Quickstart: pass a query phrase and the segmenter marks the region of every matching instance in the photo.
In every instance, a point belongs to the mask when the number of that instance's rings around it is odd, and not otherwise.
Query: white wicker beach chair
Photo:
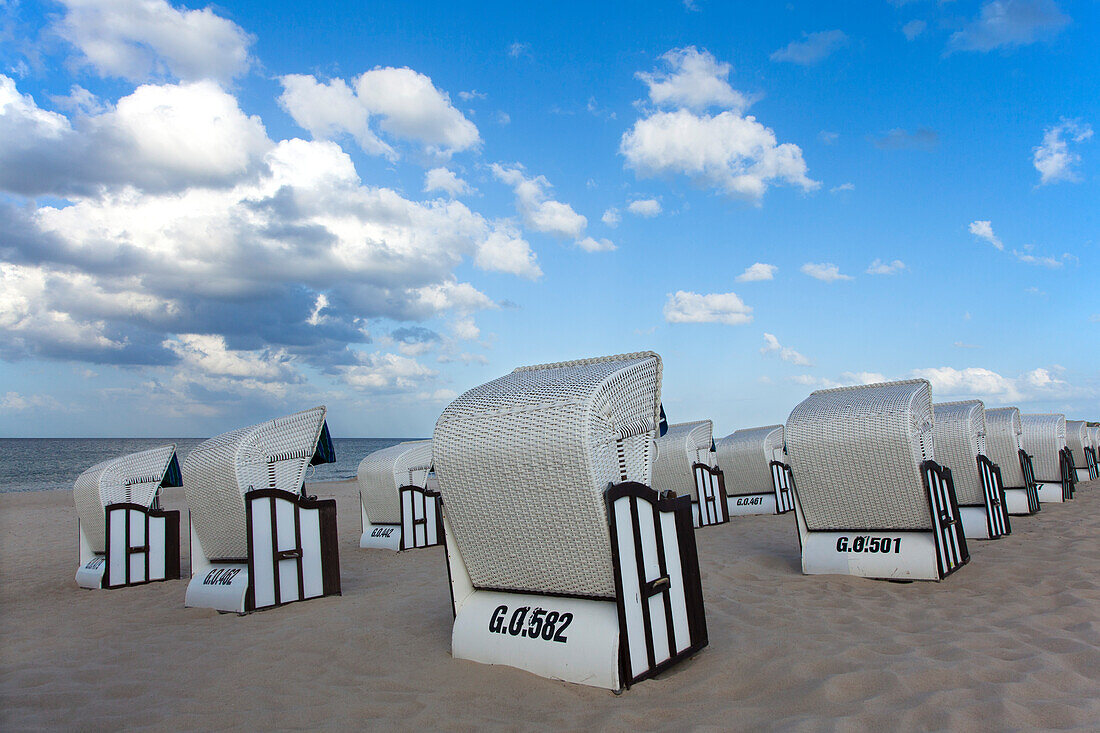
[[[649,487],[659,412],[661,360],[655,353],[640,353],[527,367],[465,392],[447,407],[437,421],[433,439],[434,464],[444,505],[445,536],[455,617],[452,640],[453,657],[520,668],[542,676],[617,690],[653,675],[702,649],[707,639],[689,496],[661,496]]]
[[[927,380],[913,380],[816,391],[792,410],[784,430],[789,465],[780,472],[795,486],[795,510],[802,550],[802,569],[807,574],[831,573],[900,580],[940,580],[970,561],[950,471],[934,462],[931,390]]]
[[[1016,407],[989,408],[985,411],[987,456],[1000,468],[1009,515],[1026,517],[1041,510],[1031,457],[1022,448],[1022,424],[1019,411]]]
[[[297,601],[340,593],[335,499],[320,500],[305,495],[304,477],[309,466],[335,461],[335,453],[325,420],[326,408],[319,407],[230,432],[205,441],[189,454],[183,465],[184,488],[190,509],[192,579],[188,585],[185,606],[204,607],[230,612],[244,613]]]
[[[173,444],[100,462],[83,472],[74,484],[74,504],[77,512],[80,555],[76,581],[82,588],[117,588],[180,577],[180,512],[161,510],[159,500],[161,488],[181,486],[180,470]]]
[[[1011,533],[1001,470],[986,454],[986,429],[984,404],[979,400],[933,403],[934,425],[933,436],[936,461],[951,470],[965,536],[969,539],[996,539]]]
[[[781,514],[793,509],[793,494],[789,487],[773,485],[772,461],[785,462],[782,424],[762,427],[742,429],[715,441],[717,462],[725,478],[728,512],[732,516],[763,514]]]
[[[1066,442],[1066,421],[1063,414],[1044,413],[1040,414],[1021,414],[1022,432],[1022,446],[1031,458],[1040,503],[1058,503],[1072,500],[1076,481],[1076,473],[1073,466],[1073,458]]]
[[[1080,421],[1066,420],[1067,447],[1072,455],[1076,481],[1081,482],[1096,478],[1096,466],[1086,421]]]
[[[432,440],[405,442],[373,452],[361,461],[358,468],[358,482],[360,493],[363,531],[359,547],[401,550],[434,546],[443,543],[442,516],[438,491],[428,490],[428,482],[432,472]]]
[[[710,419],[669,425],[666,432],[655,439],[656,455],[653,466],[653,488],[659,492],[672,491],[678,494],[690,494],[692,502],[694,521],[696,528],[729,522],[729,514],[723,473],[717,462],[713,437],[713,425]]]

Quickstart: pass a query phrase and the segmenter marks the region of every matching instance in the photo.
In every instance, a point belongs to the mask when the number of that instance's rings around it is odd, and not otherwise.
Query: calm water
[[[86,439],[82,438],[63,439],[43,438],[13,439],[0,438],[0,493],[60,489],[72,489],[75,479],[87,468],[103,460],[167,444],[175,443],[181,465],[191,449],[201,443],[203,439],[181,438]],[[353,477],[362,458],[373,451],[393,445],[409,438],[333,438],[337,462],[313,467],[307,475],[307,481],[321,481]]]

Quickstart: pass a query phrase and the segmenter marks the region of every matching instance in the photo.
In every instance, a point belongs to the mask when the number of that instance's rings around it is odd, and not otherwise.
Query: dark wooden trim
[[[176,510],[151,509],[145,506],[130,502],[120,502],[104,506],[105,520],[105,565],[101,588],[112,589],[135,586],[165,580],[178,579],[180,575],[180,512]],[[123,583],[113,583],[110,571],[111,561],[110,547],[111,529],[111,514],[115,511],[125,511],[126,525],[125,531],[126,547],[125,567]],[[165,578],[150,579],[149,536],[149,522],[151,518],[165,519]],[[143,514],[145,525],[145,543],[143,547],[130,546],[130,512],[135,510]],[[144,554],[145,572],[145,581],[130,581],[130,554]]]

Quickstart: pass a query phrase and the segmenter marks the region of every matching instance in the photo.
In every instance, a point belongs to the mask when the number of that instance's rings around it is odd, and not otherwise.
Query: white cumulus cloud
[[[774,265],[757,262],[750,266],[741,274],[737,276],[736,280],[740,282],[744,282],[765,281],[774,279],[774,275],[778,268]]]
[[[1046,130],[1041,144],[1033,149],[1033,165],[1040,174],[1040,185],[1064,181],[1076,182],[1082,180],[1076,169],[1081,160],[1079,153],[1070,150],[1069,143],[1081,143],[1091,138],[1093,134],[1092,126],[1076,121],[1063,119],[1059,124],[1051,127]]]
[[[311,75],[287,75],[280,78],[283,89],[278,102],[298,124],[316,139],[330,139],[344,133],[352,136],[366,153],[396,157],[395,150],[376,133],[374,127],[391,137],[419,143],[426,152],[444,157],[477,147],[481,141],[477,127],[453,106],[447,93],[435,87],[430,78],[409,68],[379,67],[363,73],[348,83],[338,78],[323,83]]]
[[[772,353],[777,353],[782,360],[800,366],[813,366],[812,361],[799,352],[792,348],[782,346],[775,335],[768,333],[764,333],[765,345],[760,349],[760,353],[766,355]]]
[[[723,323],[729,325],[741,325],[752,322],[752,308],[748,306],[733,292],[723,293],[701,294],[678,290],[675,294],[669,294],[664,309],[665,320],[670,323]]]
[[[537,231],[550,234],[559,238],[580,240],[587,226],[587,218],[577,213],[570,205],[550,198],[549,191],[552,187],[549,181],[543,176],[527,177],[521,165],[507,166],[495,163],[489,167],[497,179],[513,188],[517,209],[521,215],[526,226]]]
[[[969,230],[971,234],[984,240],[993,245],[997,250],[1003,250],[1004,246],[1000,239],[994,234],[990,220],[975,220],[969,224]]]
[[[466,181],[462,179],[454,172],[444,167],[439,167],[428,170],[425,175],[424,192],[442,191],[453,197],[457,197],[469,193],[473,190]]]
[[[621,138],[620,149],[628,167],[641,177],[684,175],[699,185],[716,189],[732,197],[759,204],[769,185],[786,182],[808,192],[821,185],[808,177],[801,149],[792,143],[779,143],[774,132],[750,116],[741,116],[750,101],[731,87],[726,79],[730,71],[728,64],[719,63],[708,53],[688,48],[673,50],[661,57],[667,69],[639,75],[649,86],[650,100],[656,107],[635,123]],[[703,110],[720,106],[724,111],[712,114]]]
[[[848,36],[841,29],[809,33],[804,33],[801,40],[793,41],[785,47],[774,52],[770,56],[770,60],[788,62],[808,66],[817,63],[848,43]]]
[[[249,66],[249,48],[254,39],[236,24],[218,15],[210,8],[191,10],[176,7],[163,0],[60,0],[65,10],[54,22],[53,29],[80,51],[79,62],[106,77],[120,77],[137,81],[158,77],[170,77],[186,80],[212,79],[227,82],[245,72]]]
[[[833,282],[843,280],[849,280],[853,279],[851,276],[840,273],[839,268],[836,264],[830,263],[804,263],[800,269],[801,272],[816,279],[826,282]]]
[[[890,262],[885,262],[877,257],[868,267],[866,271],[867,274],[884,275],[890,275],[899,273],[907,268],[904,262],[896,259]]]
[[[660,214],[662,210],[661,204],[655,199],[644,199],[632,201],[626,209],[632,214],[646,218],[653,218]]]
[[[702,110],[713,106],[741,111],[749,105],[747,97],[733,88],[727,80],[732,68],[730,63],[718,62],[714,56],[705,50],[700,51],[694,46],[669,50],[660,57],[664,68],[649,72],[638,72],[636,76],[648,85],[650,101],[659,106],[676,106]]]

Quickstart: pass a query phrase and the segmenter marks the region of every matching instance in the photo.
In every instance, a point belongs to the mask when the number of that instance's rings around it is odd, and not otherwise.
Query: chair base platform
[[[453,657],[488,664],[501,664],[521,669],[547,678],[617,690],[622,688],[619,671],[619,619],[616,602],[515,593],[476,591],[467,598],[456,615],[452,636]]]
[[[810,531],[803,538],[802,567],[804,574],[840,574],[877,579],[900,580],[941,580],[934,534],[930,531],[840,532]]]
[[[79,587],[87,589],[99,589],[103,587],[102,583],[106,568],[106,557],[102,555],[97,555],[81,564],[77,571],[75,579]]]
[[[1052,503],[1063,503],[1067,500],[1064,497],[1063,487],[1061,482],[1037,482],[1037,488],[1039,499],[1041,504]]]
[[[203,572],[194,575],[188,585],[185,597],[185,607],[210,608],[220,611],[244,614],[248,612],[249,573],[247,563],[226,563],[216,562],[204,564]]]
[[[364,521],[364,530],[360,538],[359,547],[363,549],[382,549],[396,551],[401,550],[402,528],[400,524],[374,524]]]
[[[999,539],[1007,535],[992,535],[989,528],[989,512],[985,506],[959,506],[960,520],[962,524],[965,538],[982,540]]]
[[[1086,468],[1076,468],[1076,477],[1078,482],[1084,482],[1092,480],[1092,478],[1090,475],[1089,470],[1086,466]]]
[[[1030,506],[1028,498],[1028,490],[1022,487],[1004,489],[1006,500],[1006,505],[1010,516],[1028,516],[1038,512],[1041,509],[1037,508],[1033,511]]]
[[[774,491],[769,491],[750,495],[728,496],[727,501],[728,513],[731,517],[736,516],[763,515],[776,514],[777,503]]]

